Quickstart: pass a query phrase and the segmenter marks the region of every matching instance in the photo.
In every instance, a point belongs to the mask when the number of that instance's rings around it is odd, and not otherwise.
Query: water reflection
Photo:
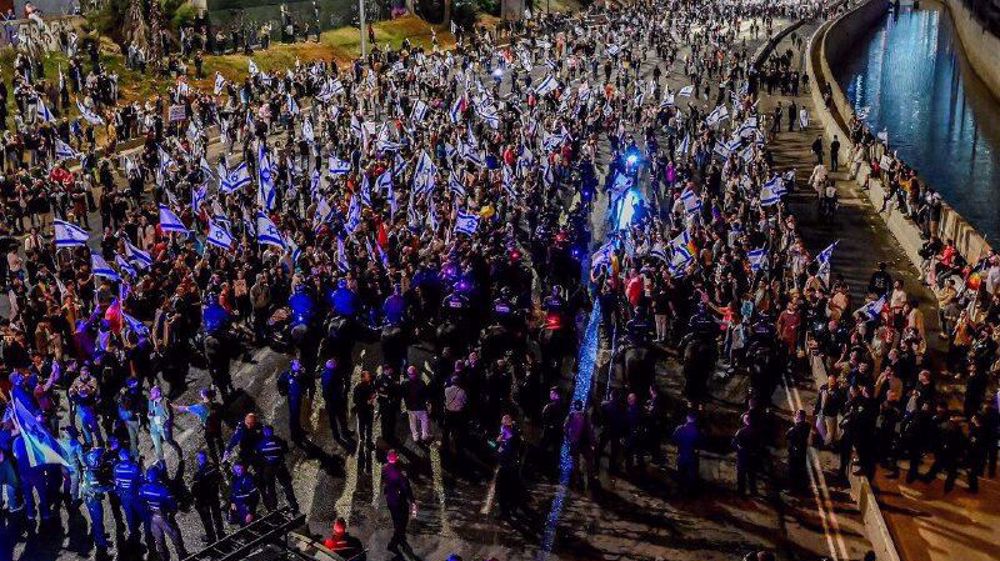
[[[946,8],[934,2],[923,2],[919,11],[904,5],[898,14],[887,14],[847,57],[847,62],[836,70],[838,79],[856,110],[860,110],[873,130],[888,130],[891,147],[951,204],[993,243],[1000,239],[1000,104],[973,73],[966,59]]]

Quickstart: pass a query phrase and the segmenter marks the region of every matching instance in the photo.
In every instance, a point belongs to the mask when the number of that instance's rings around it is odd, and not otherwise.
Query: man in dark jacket
[[[382,489],[391,517],[393,525],[393,535],[387,546],[388,551],[399,553],[399,547],[403,546],[409,549],[406,537],[406,531],[411,516],[416,514],[417,506],[408,477],[398,464],[398,453],[394,450],[390,450],[387,454],[387,462],[382,471]]]

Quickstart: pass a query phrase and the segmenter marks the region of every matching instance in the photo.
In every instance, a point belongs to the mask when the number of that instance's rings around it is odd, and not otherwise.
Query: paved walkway
[[[906,561],[983,561],[1000,559],[1000,546],[995,538],[1000,523],[1000,480],[981,479],[979,495],[969,494],[963,479],[949,495],[943,495],[943,481],[908,485],[903,481],[885,479],[880,473],[875,480],[880,505],[901,556]],[[930,290],[920,283],[915,269],[866,196],[843,170],[832,175],[836,180],[841,205],[833,221],[823,222],[818,215],[814,192],[809,187],[789,197],[791,210],[798,219],[803,237],[809,250],[814,254],[836,240],[841,240],[832,258],[833,275],[842,275],[851,287],[853,309],[861,306],[869,277],[878,261],[887,261],[894,278],[902,278],[909,294],[919,300],[931,344],[941,347],[935,301]],[[805,131],[787,132],[787,120],[772,146],[776,163],[780,170],[795,168],[798,185],[805,185],[815,160],[811,152],[811,145],[816,136],[823,133],[810,94],[794,97],[799,107],[807,109],[812,117]],[[761,110],[769,115],[778,101],[786,108],[792,97],[775,95],[762,97]],[[803,26],[798,35],[808,38],[819,25],[814,23]],[[793,47],[787,37],[778,48],[777,53]],[[847,149],[841,148],[841,159],[848,159]]]

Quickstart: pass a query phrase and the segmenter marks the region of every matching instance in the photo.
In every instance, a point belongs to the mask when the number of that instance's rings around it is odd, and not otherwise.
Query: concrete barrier
[[[989,31],[976,19],[973,14],[961,0],[943,0],[943,4],[947,7],[971,67],[996,98],[1000,100],[1000,38]]]
[[[880,561],[901,561],[900,554],[896,548],[893,538],[878,504],[867,477],[849,475],[851,494],[862,514],[867,536],[877,556]]]
[[[888,0],[867,0],[853,9],[826,23],[811,37],[807,49],[809,56],[807,72],[813,85],[812,95],[818,119],[823,125],[824,133],[829,141],[837,134],[847,154],[853,154],[855,149],[849,138],[849,124],[854,116],[853,109],[830,67],[840,63],[852,48],[888,10]],[[992,251],[990,245],[974,227],[949,205],[944,204],[937,234],[942,240],[953,239],[959,252],[971,263]],[[880,215],[894,237],[901,245],[910,261],[919,269],[923,261],[918,253],[924,242],[920,230],[914,222],[895,209]],[[881,180],[871,178],[871,169],[867,162],[862,162],[854,179],[861,185],[867,184],[869,188],[864,194],[872,204],[881,207],[887,191]],[[821,92],[828,83],[832,94],[831,105],[827,108]]]

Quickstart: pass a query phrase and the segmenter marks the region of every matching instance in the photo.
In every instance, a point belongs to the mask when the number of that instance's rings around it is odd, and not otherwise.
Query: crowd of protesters
[[[589,489],[601,471],[642,478],[647,463],[664,464],[666,447],[677,448],[676,473],[686,492],[699,492],[701,443],[714,428],[704,409],[717,370],[749,379],[746,409],[733,439],[739,494],[756,494],[761,478],[806,492],[809,445],[836,448],[845,475],[856,455],[859,474],[908,459],[910,474],[931,481],[944,469],[950,486],[960,465],[977,475],[996,454],[996,407],[986,395],[996,351],[993,337],[996,261],[979,270],[981,284],[958,272],[943,282],[942,309],[960,309],[952,358],[968,387],[962,414],[951,411],[930,364],[922,313],[884,267],[873,275],[865,302],[853,302],[849,285],[829,269],[830,250],[811,255],[782,199],[795,185],[796,170],[775,168],[767,139],[781,131],[756,110],[761,88],[800,88],[790,58],[756,69],[746,39],[767,37],[783,20],[824,15],[819,3],[641,1],[623,13],[594,7],[580,14],[540,16],[512,45],[497,46],[486,33],[459,31],[454,50],[377,48],[345,69],[319,60],[264,72],[252,62],[242,83],[216,78],[214,91],[198,91],[181,79],[166,98],[119,105],[115,80],[92,55],[88,72],[79,60],[59,79],[55,98],[28,62],[15,77],[17,149],[8,150],[2,182],[8,304],[0,353],[4,419],[0,429],[0,484],[8,547],[85,507],[97,556],[123,551],[185,557],[195,536],[183,536],[175,517],[193,507],[210,543],[284,504],[299,509],[286,454],[307,440],[303,402],[322,399],[334,438],[369,472],[370,461],[383,463],[381,485],[394,527],[390,550],[403,550],[416,496],[395,447],[440,443],[450,469],[461,469],[461,458],[489,458],[496,466],[497,506],[503,518],[516,518],[525,505],[526,482],[570,470],[573,482]],[[276,385],[288,403],[288,427],[273,427],[258,409],[232,411],[241,386],[231,373],[248,351],[265,344],[294,358]],[[788,433],[781,432],[771,399],[780,384],[797,383],[818,361],[830,372],[812,413],[797,411]],[[606,397],[570,398],[590,347],[615,348],[615,385]],[[677,349],[686,406],[669,409],[656,368],[663,349]],[[199,428],[194,472],[186,475],[174,425],[189,413]],[[194,403],[181,403],[193,366],[207,369],[211,380]],[[341,519],[326,546],[341,552],[361,549]],[[355,352],[359,344],[378,344],[380,368],[364,370]],[[72,95],[82,117],[61,120],[48,109],[65,110]],[[115,141],[142,137],[142,147],[118,154]],[[784,448],[787,468],[773,471],[768,456]],[[114,545],[104,526],[106,508],[116,520]],[[98,126],[109,140],[103,157],[95,150]],[[416,347],[431,350],[424,365],[410,359]],[[597,341],[587,339],[591,315],[599,325]],[[934,467],[919,473],[926,452],[934,452]]]

